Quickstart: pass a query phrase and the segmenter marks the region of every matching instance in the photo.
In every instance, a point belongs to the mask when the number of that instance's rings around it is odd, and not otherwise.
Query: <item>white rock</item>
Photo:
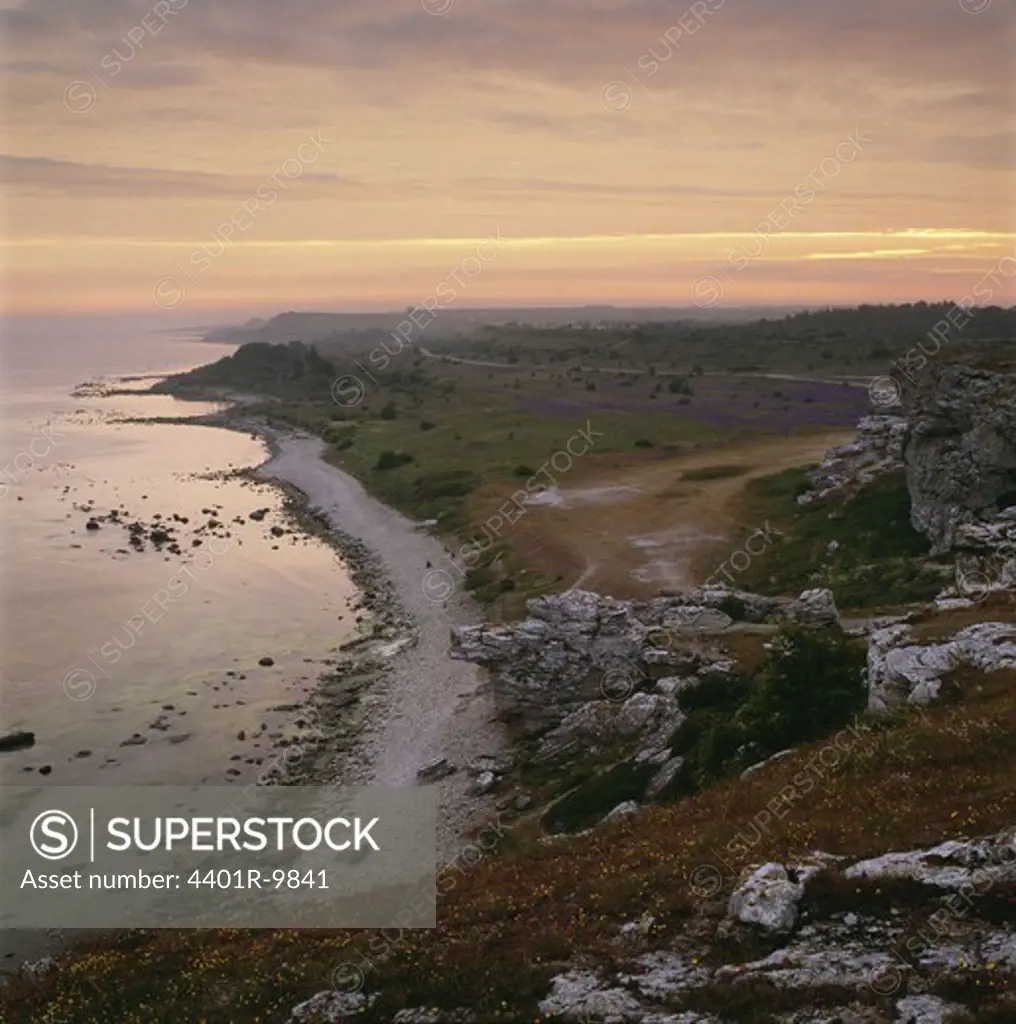
[[[840,620],[833,593],[829,588],[817,588],[804,591],[790,607],[787,613],[792,620],[805,625],[823,627],[838,625]]]
[[[684,757],[672,757],[663,765],[650,781],[646,790],[646,798],[652,799],[659,795],[677,777],[685,762]]]
[[[1016,623],[982,622],[963,628],[947,642],[927,645],[907,643],[913,634],[907,625],[896,625],[874,633],[869,640],[868,665],[869,708],[882,711],[897,708],[907,703],[926,704],[940,696],[943,675],[964,664],[986,672],[1016,668]]]
[[[766,766],[783,759],[793,753],[793,749],[788,749],[778,752],[767,759],[752,765],[745,769],[740,775],[741,780],[751,777]]]
[[[797,905],[804,892],[804,885],[790,880],[785,867],[776,863],[767,863],[751,872],[731,895],[728,905],[728,919],[735,919],[745,924],[755,925],[770,933],[790,932],[797,923]]]
[[[598,976],[589,972],[576,969],[554,977],[551,982],[551,994],[537,1005],[541,1014],[550,1018],[582,1024],[592,1019],[609,1024],[637,1024],[646,1016],[643,1007],[630,993],[618,988],[607,988]]]
[[[635,801],[629,800],[618,805],[607,814],[599,824],[610,824],[637,813],[639,809],[639,804]]]
[[[928,995],[916,995],[897,1000],[896,1007],[898,1024],[943,1024],[956,1018],[957,1014],[962,1014],[961,1019],[969,1017],[964,1008],[955,1004],[948,1004],[936,996]]]
[[[358,993],[341,993],[334,990],[321,992],[293,1008],[290,1019],[291,1024],[301,1024],[312,1021],[316,1024],[341,1024],[351,1016],[360,1013],[377,999],[376,993],[368,997]]]
[[[497,777],[490,771],[482,773],[476,777],[471,786],[470,791],[474,796],[482,796],[491,792],[496,786],[498,781]]]
[[[1016,829],[1009,829],[991,837],[967,841],[950,840],[929,849],[890,853],[858,862],[845,869],[844,875],[849,878],[910,878],[926,884],[948,889],[958,889],[969,885],[975,892],[985,892],[996,884],[1016,882]]]
[[[620,928],[618,937],[622,944],[636,947],[643,946],[648,939],[652,926],[656,920],[655,916],[645,913],[635,921],[627,922]]]

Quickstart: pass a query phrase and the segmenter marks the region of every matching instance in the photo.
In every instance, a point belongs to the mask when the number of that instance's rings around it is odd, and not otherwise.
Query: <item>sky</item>
[[[1016,5],[1004,0],[504,0],[0,0],[5,112],[0,161],[4,237],[4,311],[22,313],[393,308],[416,304],[440,288],[456,305],[801,305],[956,299],[994,270],[994,301],[1016,303],[1016,209],[1014,205]]]

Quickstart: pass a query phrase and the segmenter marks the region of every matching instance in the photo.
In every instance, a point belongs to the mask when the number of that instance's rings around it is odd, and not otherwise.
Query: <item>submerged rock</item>
[[[35,736],[34,732],[23,730],[16,730],[0,736],[0,752],[7,752],[30,748],[35,745]]]

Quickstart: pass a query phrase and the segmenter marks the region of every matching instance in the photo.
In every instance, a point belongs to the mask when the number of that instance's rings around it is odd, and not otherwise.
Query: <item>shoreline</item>
[[[161,422],[208,426],[256,435],[268,449],[268,457],[258,465],[226,473],[273,486],[283,494],[284,510],[297,529],[327,542],[341,558],[360,596],[352,612],[365,615],[359,635],[344,643],[310,688],[305,703],[293,709],[296,720],[316,719],[287,747],[278,749],[251,785],[274,784],[325,786],[416,786],[418,769],[445,757],[459,770],[439,781],[438,864],[454,861],[465,835],[489,819],[493,798],[472,795],[465,766],[474,759],[503,751],[507,742],[481,669],[448,657],[450,626],[477,622],[482,618],[467,594],[458,593],[439,605],[427,599],[418,579],[416,593],[400,593],[397,571],[413,560],[421,567],[446,555],[442,543],[400,513],[370,496],[356,479],[321,459],[325,441],[302,431],[277,428],[245,411],[242,397],[217,395],[214,400],[237,403],[224,410],[195,417],[154,418]],[[66,954],[78,938],[66,929],[21,934],[17,950],[7,951],[0,973],[0,985],[37,959]],[[340,518],[344,512],[376,529],[356,530]],[[307,487],[308,473],[326,484]]]
[[[473,760],[502,752],[507,745],[506,732],[496,715],[491,689],[481,668],[450,658],[450,627],[479,623],[483,616],[466,592],[457,591],[441,602],[427,596],[423,584],[428,568],[447,556],[443,543],[399,512],[370,495],[356,478],[323,460],[324,440],[306,432],[272,426],[240,404],[187,422],[256,434],[270,452],[266,461],[241,473],[278,487],[285,494],[287,509],[297,527],[326,541],[338,552],[362,596],[357,606],[371,616],[369,630],[341,647],[335,665],[320,677],[308,700],[317,718],[318,737],[311,742],[295,741],[301,757],[279,771],[288,784],[418,786],[417,772],[443,758],[458,769],[435,783],[439,790],[438,858],[442,863],[452,859],[463,834],[480,825],[493,800],[470,793],[471,781],[464,769]]]

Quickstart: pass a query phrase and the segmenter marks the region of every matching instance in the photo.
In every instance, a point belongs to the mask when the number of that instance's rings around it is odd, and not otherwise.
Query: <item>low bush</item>
[[[389,450],[385,450],[380,453],[374,468],[379,471],[384,471],[397,468],[401,466],[415,461],[414,456],[404,452]]]

